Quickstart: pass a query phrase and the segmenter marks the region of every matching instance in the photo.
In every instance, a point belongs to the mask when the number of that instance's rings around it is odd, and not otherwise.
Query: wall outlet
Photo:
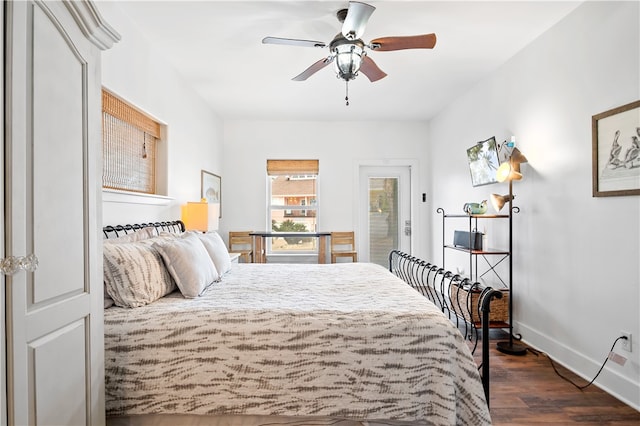
[[[620,335],[624,337],[626,337],[626,339],[621,339],[622,346],[622,350],[623,349],[629,352],[632,352],[632,334],[628,332],[624,331],[621,331]]]

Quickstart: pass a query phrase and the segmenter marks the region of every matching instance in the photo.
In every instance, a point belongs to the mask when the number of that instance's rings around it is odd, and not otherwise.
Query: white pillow
[[[224,242],[217,232],[214,231],[209,233],[198,233],[197,235],[204,245],[210,257],[213,261],[217,270],[221,277],[231,269],[231,258]]]
[[[104,280],[107,292],[117,306],[124,307],[139,307],[152,302],[175,290],[175,284],[164,265],[163,260],[159,252],[150,245],[142,242],[129,242],[131,243],[103,244],[103,260]]]
[[[159,241],[153,245],[160,253],[169,272],[174,279],[183,296],[189,298],[195,298],[202,294],[204,290],[216,281],[219,277],[215,267],[204,246],[194,234],[186,233],[180,238]]]

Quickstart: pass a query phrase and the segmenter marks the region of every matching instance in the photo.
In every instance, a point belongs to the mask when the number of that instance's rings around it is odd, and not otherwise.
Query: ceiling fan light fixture
[[[337,77],[346,81],[353,80],[357,75],[362,63],[363,58],[366,54],[364,50],[364,44],[361,40],[349,41],[341,37],[337,37],[332,44],[332,51],[335,57],[334,64]]]
[[[355,45],[343,45],[336,48],[336,58],[334,62],[338,78],[348,81],[354,79],[360,69],[364,53],[363,49]]]

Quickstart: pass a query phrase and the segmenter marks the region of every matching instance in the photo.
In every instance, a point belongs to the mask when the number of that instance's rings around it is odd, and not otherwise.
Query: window
[[[318,215],[317,184],[319,165],[318,160],[267,160],[267,169],[269,193],[268,197],[270,201],[268,213],[272,231],[289,232],[316,232]],[[317,237],[288,237],[286,238],[272,238],[267,248],[270,253],[308,253],[317,252]]]
[[[157,122],[109,92],[103,89],[102,94],[103,155],[103,188],[123,190],[151,194],[157,194],[159,190],[157,169],[158,165],[158,145],[161,133],[161,125]]]

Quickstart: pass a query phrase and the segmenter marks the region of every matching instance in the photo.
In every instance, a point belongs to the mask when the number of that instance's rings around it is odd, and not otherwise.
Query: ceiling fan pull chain
[[[348,88],[348,80],[345,81],[346,87],[346,97],[345,95],[346,106],[349,106]]]

